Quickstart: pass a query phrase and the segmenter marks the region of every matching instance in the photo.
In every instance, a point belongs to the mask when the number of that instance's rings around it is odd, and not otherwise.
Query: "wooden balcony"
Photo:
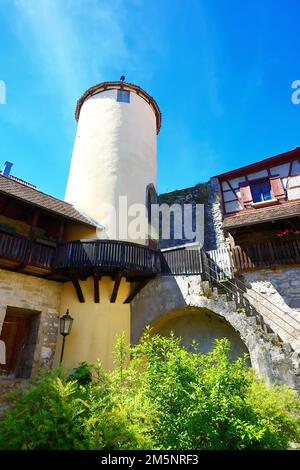
[[[101,274],[110,274],[122,270],[127,277],[138,278],[151,275],[159,274],[161,270],[161,259],[159,251],[145,246],[129,242],[110,240],[82,240],[62,243],[57,246],[52,266],[54,271],[73,272],[81,272],[87,276],[97,271]]]
[[[63,273],[68,273],[79,272],[83,275],[89,275],[97,270],[102,274],[109,274],[121,270],[134,277],[140,277],[157,274],[161,272],[161,256],[159,251],[141,245],[128,242],[109,240],[95,240],[63,242],[54,246],[47,246],[47,244],[18,235],[4,233],[0,233],[0,254],[1,264],[3,267],[10,266],[16,270],[22,265],[22,271],[26,265],[36,267],[47,271]]]
[[[270,268],[275,267],[278,265],[287,265],[300,264],[300,239],[289,239],[291,240],[270,241],[251,244],[243,244],[233,247],[231,251],[234,268],[235,272],[239,272],[244,271],[265,268]]]
[[[6,233],[0,233],[0,257],[2,261],[1,264],[4,267],[10,267],[11,269],[18,270],[27,266],[35,267],[44,271],[50,271],[52,268],[52,263],[54,258],[55,246],[48,246],[20,235],[14,235]]]
[[[23,236],[0,232],[0,267],[17,271],[43,276],[60,281],[69,280],[74,274],[79,278],[84,279],[91,275],[108,275],[114,278],[119,272],[130,281],[137,281],[150,278],[156,275],[178,275],[201,274],[203,270],[201,251],[198,247],[185,246],[166,249],[161,251],[137,244],[128,242],[111,240],[91,240],[73,241],[60,243],[55,246],[49,246],[44,242],[30,239]],[[224,256],[223,251],[218,254],[217,264],[225,271],[224,264],[232,265],[235,272],[275,267],[279,265],[291,265],[300,264],[300,239],[292,240],[270,241],[251,244],[241,244],[232,248],[227,254],[222,265],[219,258]],[[211,257],[213,252],[208,252]]]
[[[48,246],[43,243],[22,236],[4,233],[0,233],[0,267],[14,271],[63,282],[72,281],[80,303],[85,301],[84,295],[80,281],[92,276],[94,281],[94,301],[99,304],[100,298],[99,282],[102,276],[110,276],[114,281],[114,286],[111,295],[111,303],[116,301],[121,280],[124,276],[127,281],[135,283],[124,303],[130,303],[136,295],[152,277],[161,273],[162,265],[161,252],[138,244],[120,241],[108,240],[99,240],[73,241],[60,243],[55,246]]]
[[[184,274],[200,274],[202,269],[201,258],[199,247],[181,246],[161,251],[137,244],[128,242],[111,240],[81,240],[59,243],[55,246],[47,246],[46,242],[40,242],[21,236],[0,232],[0,266],[9,267],[17,271],[35,267],[48,272],[48,277],[63,280],[67,279],[69,274],[78,273],[83,278],[96,273],[100,275],[108,274],[112,276],[121,270],[129,278],[136,279],[161,274],[169,275]]]

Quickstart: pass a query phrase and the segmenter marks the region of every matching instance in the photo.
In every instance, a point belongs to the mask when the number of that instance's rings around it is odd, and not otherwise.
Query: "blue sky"
[[[300,78],[299,35],[297,24],[300,12],[300,2],[289,0],[150,0],[0,0],[0,46],[1,50],[0,77],[6,84],[6,105],[0,105],[0,132],[1,166],[6,159],[14,162],[13,174],[38,185],[41,189],[63,199],[76,129],[74,114],[76,100],[90,86],[101,81],[118,79],[122,73],[126,79],[141,86],[157,100],[163,115],[162,129],[158,137],[159,192],[170,191],[208,180],[210,176],[280,153],[300,145],[300,107],[291,103],[291,83]]]

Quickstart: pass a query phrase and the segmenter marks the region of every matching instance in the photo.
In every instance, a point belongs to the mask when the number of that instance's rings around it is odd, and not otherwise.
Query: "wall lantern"
[[[60,333],[63,337],[62,347],[60,360],[60,364],[62,363],[64,351],[65,343],[65,338],[70,334],[73,322],[73,319],[69,313],[69,312],[68,308],[66,312],[63,316],[60,317]]]

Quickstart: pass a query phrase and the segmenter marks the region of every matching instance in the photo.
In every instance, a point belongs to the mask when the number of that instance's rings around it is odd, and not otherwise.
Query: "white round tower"
[[[115,82],[104,82],[88,89],[78,101],[75,116],[78,121],[78,127],[73,152],[65,199],[104,227],[104,237],[113,232],[115,222],[113,214],[108,208],[115,208],[117,219],[116,235],[110,237],[144,244],[148,242],[148,227],[141,230],[139,239],[133,239],[132,230],[128,232],[123,225],[120,230],[118,219],[120,215],[124,218],[127,204],[129,211],[128,224],[132,223],[137,207],[133,204],[142,204],[145,208],[149,202],[149,196],[157,186],[157,172],[156,137],[161,125],[161,113],[154,99],[138,86],[126,82],[119,81]],[[120,196],[123,196],[121,203],[123,207],[119,208]]]

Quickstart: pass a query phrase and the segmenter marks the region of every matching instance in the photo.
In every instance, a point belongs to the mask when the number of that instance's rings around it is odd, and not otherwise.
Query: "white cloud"
[[[63,8],[63,3],[56,0],[17,0],[16,4],[19,21],[19,34],[27,48],[29,57],[39,64],[39,68],[47,85],[52,83],[52,90],[57,91],[58,88],[62,88],[62,93],[66,99],[74,102],[74,98],[80,88],[80,83],[84,77],[85,70],[78,70],[77,64],[81,62],[82,50],[71,19]]]
[[[105,3],[94,0],[71,0],[67,1],[57,0],[15,0],[16,14],[15,20],[18,38],[28,53],[28,60],[34,62],[34,70],[41,78],[42,83],[37,84],[47,94],[58,95],[62,108],[66,107],[69,115],[69,106],[74,107],[76,101],[86,88],[102,80],[119,77],[109,77],[107,71],[117,63],[121,63],[120,74],[124,73],[122,65],[126,63],[130,55],[125,42],[125,37],[121,24],[121,9],[116,1]]]
[[[123,74],[129,74],[129,78],[135,81],[153,72],[153,64],[150,58],[152,53],[157,53],[157,37],[159,33],[159,27],[150,31],[149,26],[145,27],[143,20],[146,5],[142,2],[125,3],[118,0],[103,1],[98,0],[15,0],[16,13],[15,20],[18,38],[28,53],[28,60],[33,61],[35,70],[39,70],[47,92],[59,93],[63,103],[74,106],[74,102],[86,88],[102,80],[117,79]],[[154,41],[152,34],[157,35]],[[163,52],[163,47],[158,48]]]

